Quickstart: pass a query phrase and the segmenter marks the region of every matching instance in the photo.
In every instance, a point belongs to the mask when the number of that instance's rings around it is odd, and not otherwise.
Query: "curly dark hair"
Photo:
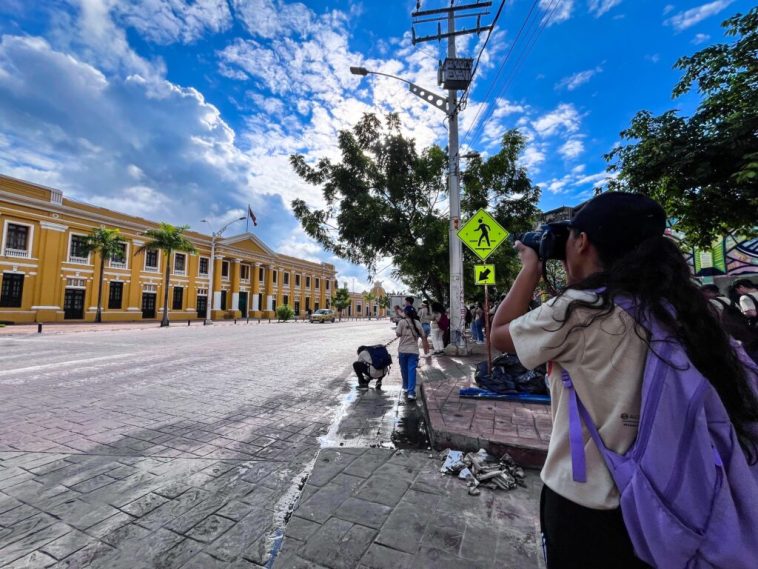
[[[732,346],[729,337],[720,324],[716,315],[692,278],[690,269],[676,244],[669,238],[662,236],[648,239],[620,258],[612,258],[601,246],[595,245],[603,270],[567,287],[559,295],[568,290],[596,290],[598,298],[594,301],[575,299],[568,304],[563,326],[577,308],[585,308],[593,311],[592,316],[577,327],[587,327],[599,318],[610,315],[614,309],[614,299],[619,296],[633,297],[642,312],[650,314],[682,343],[692,363],[708,380],[716,390],[726,409],[750,464],[758,463],[758,434],[750,428],[758,419],[758,398],[749,382],[744,368]],[[636,332],[648,345],[649,331],[637,323]],[[668,307],[674,307],[673,316]]]

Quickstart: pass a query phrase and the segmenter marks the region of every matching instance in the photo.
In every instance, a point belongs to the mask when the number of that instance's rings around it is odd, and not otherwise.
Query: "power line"
[[[532,5],[518,32],[516,37],[510,47],[499,67],[492,82],[490,84],[482,104],[478,109],[470,126],[467,130],[463,138],[463,145],[465,145],[469,135],[476,128],[478,124],[477,120],[483,109],[487,107],[487,101],[495,88],[500,75],[519,41],[519,40],[537,5],[539,0],[533,0]]]
[[[458,109],[461,110],[465,107],[473,82],[481,57],[484,52],[497,24],[499,18],[505,4],[505,0],[501,0],[501,3],[494,18],[484,43],[477,57],[472,71],[471,78],[472,82],[467,87],[463,94],[462,94],[458,105]]]
[[[542,32],[549,24],[556,12],[562,0],[552,0],[551,4],[546,10],[537,27],[532,26],[527,33],[526,46],[520,53],[516,62],[511,71],[507,76],[498,94],[503,96],[519,72],[522,65],[528,57]],[[494,105],[485,111],[485,115],[474,131],[470,144],[473,145],[479,142],[484,131],[487,121],[494,110]]]

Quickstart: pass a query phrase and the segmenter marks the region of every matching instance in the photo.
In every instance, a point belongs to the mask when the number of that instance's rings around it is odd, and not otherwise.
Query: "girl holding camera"
[[[613,302],[618,297],[634,298],[641,312],[650,314],[683,345],[692,364],[706,377],[723,402],[749,463],[755,463],[757,438],[749,423],[758,420],[758,402],[735,351],[694,282],[688,266],[674,242],[665,236],[666,216],[659,204],[640,194],[606,192],[586,203],[566,225],[565,266],[569,286],[555,297],[528,313],[531,297],[541,278],[541,261],[535,249],[515,243],[523,267],[492,322],[492,343],[497,349],[517,354],[524,366],[531,369],[547,362],[554,424],[547,457],[541,476],[544,483],[539,512],[548,569],[637,568],[649,566],[636,557],[621,514],[618,490],[599,450],[585,429],[581,434],[586,464],[586,482],[577,482],[573,476],[569,421],[569,394],[562,381],[563,370],[569,373],[575,392],[588,411],[607,448],[623,454],[635,443],[640,415],[642,380],[649,346],[647,332],[632,316]],[[562,250],[551,258],[563,258]]]

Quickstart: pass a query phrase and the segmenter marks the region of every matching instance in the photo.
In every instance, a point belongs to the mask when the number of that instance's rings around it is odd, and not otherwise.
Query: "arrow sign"
[[[491,263],[486,265],[474,265],[474,274],[475,284],[480,285],[495,285],[495,266]]]

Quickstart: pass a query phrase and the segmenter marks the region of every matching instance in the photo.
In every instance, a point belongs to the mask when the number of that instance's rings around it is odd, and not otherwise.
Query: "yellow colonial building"
[[[367,298],[365,293],[350,292],[350,303],[347,308],[343,313],[344,316],[359,318],[382,318],[387,316],[387,310],[380,302],[382,298],[388,296],[380,281],[375,281],[370,291],[372,297]],[[343,286],[347,289],[347,282]]]
[[[274,317],[275,307],[287,304],[302,318],[308,310],[330,307],[332,293],[337,288],[335,266],[325,263],[315,263],[276,253],[255,235],[247,233],[216,240],[214,270],[210,271],[211,236],[189,231],[186,235],[198,250],[197,254],[174,252],[168,260],[161,251],[143,250],[145,230],[157,227],[155,222],[68,199],[60,191],[0,175],[0,276],[0,322],[20,323],[24,322],[91,321],[95,319],[100,261],[99,255],[83,253],[83,240],[92,229],[101,226],[119,229],[125,241],[122,253],[105,261],[102,303],[104,321],[130,321],[159,318],[162,312],[164,277],[167,262],[170,268],[169,307],[171,320],[204,319],[208,303],[209,273],[213,274],[212,318],[217,319],[243,317]]]

